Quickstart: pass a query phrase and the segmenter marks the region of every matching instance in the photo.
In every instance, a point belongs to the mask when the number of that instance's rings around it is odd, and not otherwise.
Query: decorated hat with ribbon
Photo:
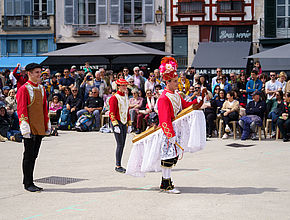
[[[128,85],[128,82],[124,79],[118,79],[116,82],[117,85]]]
[[[172,57],[163,57],[161,61],[161,66],[160,64],[159,68],[161,75],[162,76],[164,81],[166,81],[176,78],[174,77],[178,77],[177,72],[176,73],[178,65],[176,60]]]

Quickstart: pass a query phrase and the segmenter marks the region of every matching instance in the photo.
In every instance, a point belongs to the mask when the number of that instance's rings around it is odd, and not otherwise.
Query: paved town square
[[[160,173],[148,173],[145,178],[137,178],[115,172],[114,168],[115,156],[115,142],[113,134],[103,134],[99,132],[91,132],[79,133],[68,131],[60,131],[59,137],[46,137],[42,143],[35,173],[35,179],[40,179],[48,177],[64,177],[76,179],[80,181],[63,185],[34,182],[45,189],[40,193],[31,193],[23,189],[21,164],[23,149],[23,144],[12,142],[0,143],[1,174],[0,185],[0,219],[135,219],[289,219],[290,192],[290,166],[289,162],[290,150],[290,145],[281,141],[235,141],[231,138],[226,140],[213,138],[208,141],[205,150],[191,154],[187,152],[173,169],[172,177],[175,185],[182,193],[177,195],[163,193],[159,193]],[[124,152],[123,165],[126,166],[132,146],[133,135],[129,135]]]

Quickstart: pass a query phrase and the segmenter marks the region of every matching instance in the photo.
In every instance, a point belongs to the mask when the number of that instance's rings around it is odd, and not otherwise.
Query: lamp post
[[[158,10],[155,11],[155,17],[158,24],[161,24],[163,19],[163,17],[162,6],[160,6],[159,5]]]

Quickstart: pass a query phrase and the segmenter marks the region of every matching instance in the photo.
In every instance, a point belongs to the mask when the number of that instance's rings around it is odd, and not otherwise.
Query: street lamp
[[[162,22],[163,17],[162,6],[159,6],[157,11],[156,9],[155,16],[156,20],[158,24],[161,24]]]

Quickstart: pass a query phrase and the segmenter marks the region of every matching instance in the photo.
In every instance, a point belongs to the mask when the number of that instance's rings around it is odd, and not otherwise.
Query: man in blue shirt
[[[254,68],[251,72],[251,80],[248,81],[246,85],[246,90],[248,94],[247,103],[248,103],[253,100],[252,96],[253,92],[257,91],[261,91],[262,89],[263,84],[261,80],[258,79],[258,73]]]
[[[69,87],[71,90],[74,86],[75,81],[71,76],[70,78],[70,73],[69,69],[64,69],[64,77],[59,80],[59,85],[60,83],[59,88],[62,92],[63,91],[65,87]]]

